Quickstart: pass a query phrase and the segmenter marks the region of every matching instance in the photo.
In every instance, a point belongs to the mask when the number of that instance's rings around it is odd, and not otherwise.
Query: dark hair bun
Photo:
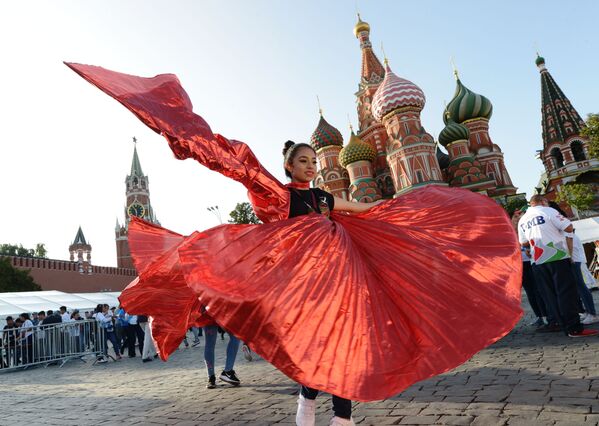
[[[284,147],[282,152],[283,156],[285,156],[290,148],[294,145],[295,145],[295,142],[289,140],[285,142]]]

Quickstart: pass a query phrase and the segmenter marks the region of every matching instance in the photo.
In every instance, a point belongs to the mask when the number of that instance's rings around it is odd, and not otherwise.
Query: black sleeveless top
[[[312,188],[304,190],[293,188],[289,188],[290,194],[290,205],[289,218],[308,214],[313,211],[320,214],[327,214],[327,212],[323,212],[325,202],[331,212],[334,208],[334,197],[329,193],[318,188]]]

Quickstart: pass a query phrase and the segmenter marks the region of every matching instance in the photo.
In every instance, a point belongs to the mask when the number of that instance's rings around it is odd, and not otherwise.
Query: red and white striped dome
[[[373,98],[372,105],[372,110],[374,117],[381,122],[382,117],[395,109],[409,106],[421,109],[424,107],[426,100],[424,93],[418,86],[408,80],[399,77],[392,72],[388,64],[385,65],[386,71],[384,79],[378,88]]]

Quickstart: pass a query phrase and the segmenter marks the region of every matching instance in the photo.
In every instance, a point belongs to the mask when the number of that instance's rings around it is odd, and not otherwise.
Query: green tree
[[[21,244],[17,245],[9,244],[0,244],[0,255],[12,256],[29,257],[36,257],[47,258],[47,251],[43,243],[38,243],[35,249],[30,249],[26,248]]]
[[[28,270],[23,270],[13,267],[9,259],[0,257],[0,292],[40,291],[41,288],[30,275]]]
[[[513,213],[516,210],[527,205],[527,200],[524,198],[517,197],[519,198],[513,197],[515,198],[509,198],[504,208],[507,212],[510,217]]]
[[[561,186],[558,191],[556,199],[557,202],[565,202],[578,210],[588,210],[593,204],[595,196],[591,185],[585,184],[567,184]]]
[[[257,224],[261,223],[257,216],[255,214],[250,203],[248,202],[237,203],[237,204],[234,210],[229,213],[231,219],[227,222],[234,224]]]
[[[590,157],[595,158],[599,158],[599,114],[588,114],[586,122],[586,127],[581,130],[581,135],[589,139],[589,148],[588,152]]]
[[[36,244],[35,252],[35,256],[41,258],[47,258],[47,250],[44,243],[40,243]]]

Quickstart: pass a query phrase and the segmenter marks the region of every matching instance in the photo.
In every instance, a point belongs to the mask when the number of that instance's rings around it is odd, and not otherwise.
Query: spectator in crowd
[[[115,325],[115,334],[120,346],[123,350],[128,347],[128,333],[129,323],[126,317],[126,313],[124,309],[119,306],[113,316],[115,319],[114,323]]]
[[[105,331],[104,348],[104,355],[107,356],[108,354],[108,339],[112,343],[115,354],[117,360],[121,360],[120,346],[117,340],[115,335],[113,322],[111,313],[107,304],[100,304],[97,308],[98,312],[96,314],[96,320],[99,324]],[[106,362],[105,358],[98,362]]]
[[[531,206],[521,218],[518,224],[519,232],[519,242],[526,247],[531,247],[533,266],[536,281],[545,297],[545,302],[549,315],[557,319],[562,330],[570,337],[585,337],[599,334],[596,330],[583,329],[578,313],[578,295],[571,262],[573,227],[571,222],[560,214],[554,209],[549,207],[546,199],[542,196],[537,194],[532,197],[530,201]]]
[[[76,352],[81,352],[83,349],[83,340],[82,325],[76,323],[83,320],[82,319],[78,310],[75,310],[71,313],[70,322],[75,323],[69,329],[70,338],[72,349]]]
[[[194,339],[192,345],[194,347],[201,343],[199,337],[202,336],[202,328],[193,326],[192,328],[191,326],[192,335],[193,333]]]
[[[47,355],[46,330],[47,327],[43,326],[43,323],[46,318],[46,311],[41,311],[37,314],[39,322],[34,334],[36,339],[36,352],[34,355],[37,361],[44,361]]]
[[[4,363],[6,367],[9,367],[16,364],[17,355],[16,357],[17,326],[12,316],[8,316],[4,319],[6,320],[6,324],[3,329],[2,336],[2,341],[4,348],[4,352],[6,359]]]
[[[580,239],[573,229],[573,238],[572,267],[577,286],[578,292],[582,302],[585,312],[581,322],[586,325],[593,324],[599,322],[592,294],[584,281],[583,272],[582,268],[586,268],[587,262],[586,256],[583,245]]]
[[[62,319],[58,312],[53,312],[53,310],[47,310],[47,315],[45,319],[42,324],[45,325],[55,324],[63,322],[62,321]]]
[[[205,343],[204,356],[208,377],[208,384],[205,386],[209,389],[216,388],[215,365],[215,349],[218,332],[219,327],[215,324],[204,327]],[[240,343],[239,339],[229,332],[229,342],[226,351],[226,360],[224,369],[220,375],[219,379],[234,386],[240,386],[240,381],[233,369]]]
[[[38,314],[37,312],[33,312],[31,318],[31,320],[34,326],[40,325],[39,324],[39,319]]]
[[[63,323],[64,322],[70,322],[71,318],[71,316],[67,311],[67,310],[66,306],[61,306],[60,309],[60,315]]]
[[[23,325],[23,321],[20,317],[20,316],[15,319],[15,326],[16,330],[15,331],[16,341],[15,343],[16,347],[15,362],[17,365],[21,365],[22,353],[23,346],[20,337],[20,329]]]
[[[138,319],[137,315],[132,315],[125,313],[125,319],[128,324],[125,328],[127,335],[127,343],[128,355],[131,359],[136,356],[135,349],[136,343],[136,339],[139,347],[140,353],[143,357],[143,331],[138,323]]]
[[[34,362],[33,354],[33,329],[34,325],[30,318],[30,313],[23,313],[18,317],[22,322],[20,333],[20,341],[22,349],[22,364],[29,364]]]

